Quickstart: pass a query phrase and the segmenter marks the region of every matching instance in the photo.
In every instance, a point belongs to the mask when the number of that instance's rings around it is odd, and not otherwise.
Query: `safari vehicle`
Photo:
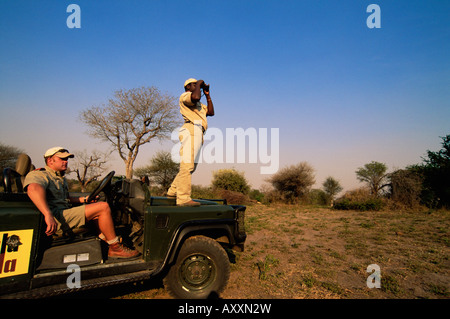
[[[46,224],[42,215],[23,190],[22,184],[25,174],[31,170],[31,160],[24,154],[19,157],[15,170],[7,167],[3,173],[3,193],[0,189],[0,298],[42,298],[112,285],[162,277],[166,289],[176,298],[206,298],[211,295],[220,294],[226,286],[230,271],[229,249],[243,250],[246,237],[244,225],[245,206],[227,205],[225,201],[198,199],[202,206],[192,207],[176,206],[175,199],[151,196],[147,185],[138,180],[113,179],[114,171],[109,173],[89,196],[94,199],[100,194],[110,205],[117,233],[124,244],[139,251],[141,256],[131,259],[108,259],[106,246],[89,227],[75,230],[69,234],[49,237],[45,235]]]

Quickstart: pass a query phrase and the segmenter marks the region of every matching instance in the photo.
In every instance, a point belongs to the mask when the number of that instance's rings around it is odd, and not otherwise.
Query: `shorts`
[[[60,235],[60,234],[69,232],[75,228],[81,227],[86,224],[85,209],[85,205],[80,205],[82,206],[78,206],[63,210],[63,211],[59,210],[53,213],[58,225],[58,228],[56,234]]]

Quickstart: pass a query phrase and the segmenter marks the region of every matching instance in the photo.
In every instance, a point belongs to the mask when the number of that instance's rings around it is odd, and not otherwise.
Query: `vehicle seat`
[[[30,157],[26,154],[22,153],[18,157],[15,167],[16,172],[18,172],[22,177],[22,181],[23,181],[26,175],[31,171],[35,169],[34,165],[32,165],[32,162]]]
[[[13,184],[15,184],[14,191],[20,193],[24,192],[23,188],[23,184],[25,177],[28,173],[34,169],[34,167],[31,162],[31,158],[26,154],[21,153],[18,157],[16,162],[15,169],[8,167],[4,169],[3,174],[3,181],[4,191],[9,193],[13,192]]]

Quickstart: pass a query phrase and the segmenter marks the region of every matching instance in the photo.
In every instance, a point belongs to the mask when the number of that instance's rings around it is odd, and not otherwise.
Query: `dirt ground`
[[[267,206],[256,204],[247,207],[246,220],[247,239],[245,251],[234,255],[229,283],[226,289],[219,297],[227,299],[450,299],[450,274],[449,245],[450,213],[445,211],[399,212],[375,212],[339,211],[331,209],[289,205],[275,205]],[[122,299],[162,299],[171,298],[160,283],[139,283],[110,297]],[[368,288],[368,282],[374,286],[377,282],[377,273],[381,276],[380,287]]]

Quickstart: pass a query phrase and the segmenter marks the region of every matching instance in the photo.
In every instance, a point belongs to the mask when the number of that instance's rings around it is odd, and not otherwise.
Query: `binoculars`
[[[206,85],[204,82],[201,87],[203,90],[204,91],[209,92],[209,85]]]

